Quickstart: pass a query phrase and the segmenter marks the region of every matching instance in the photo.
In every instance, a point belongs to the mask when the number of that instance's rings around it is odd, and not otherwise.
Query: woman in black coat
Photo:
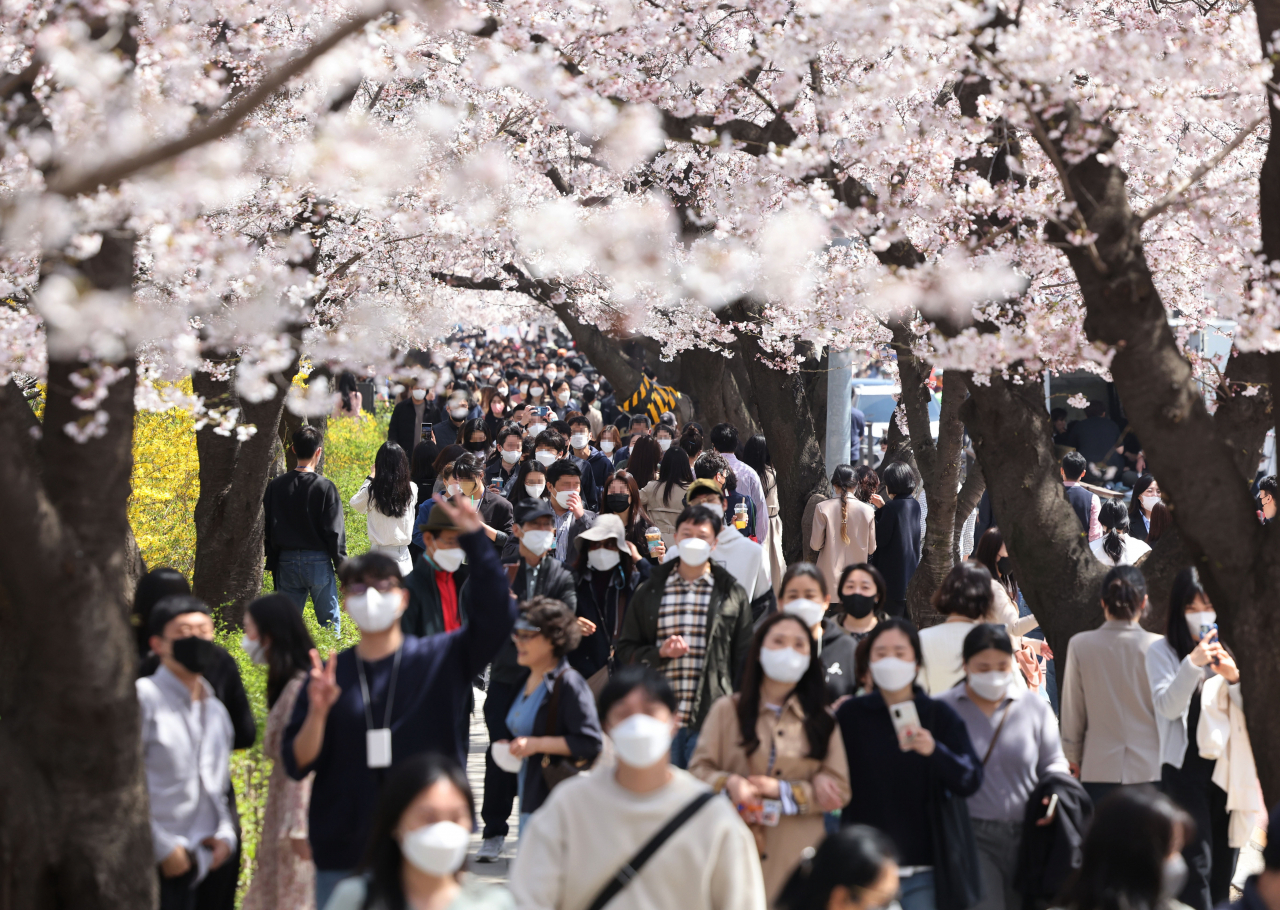
[[[918,501],[911,496],[916,482],[914,471],[905,462],[895,462],[885,467],[881,474],[889,498],[886,502],[878,496],[871,496],[871,503],[877,510],[875,517],[876,549],[869,560],[881,573],[886,584],[885,612],[892,617],[906,616],[906,589],[918,565],[921,546],[921,509]]]
[[[577,616],[594,626],[594,631],[584,635],[579,646],[568,654],[568,663],[593,685],[593,689],[598,692],[606,681],[612,662],[614,648],[625,610],[636,588],[650,576],[650,565],[645,559],[637,560],[625,536],[625,526],[618,514],[601,514],[594,525],[577,537],[574,574],[577,579]]]

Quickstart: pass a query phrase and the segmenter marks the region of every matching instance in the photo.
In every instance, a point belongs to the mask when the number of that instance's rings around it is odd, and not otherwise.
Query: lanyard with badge
[[[360,682],[366,723],[366,740],[367,766],[374,769],[390,767],[392,760],[392,740],[390,727],[394,695],[403,648],[401,647],[395,653],[386,706],[384,713],[384,725],[379,728],[374,726],[371,696],[363,666],[363,661],[356,655],[357,670]]]

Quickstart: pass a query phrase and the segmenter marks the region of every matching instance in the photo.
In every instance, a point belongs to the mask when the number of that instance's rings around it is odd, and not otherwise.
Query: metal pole
[[[826,472],[829,479],[837,466],[850,463],[851,449],[851,365],[853,357],[851,350],[837,351],[831,349],[828,360],[827,419],[825,457]]]
[[[1046,411],[1050,412],[1052,411],[1051,400],[1051,392],[1050,388],[1051,382],[1051,373],[1047,368],[1044,372],[1044,387]]]

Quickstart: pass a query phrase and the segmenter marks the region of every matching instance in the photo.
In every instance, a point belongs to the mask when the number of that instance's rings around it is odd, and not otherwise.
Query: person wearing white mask
[[[569,662],[587,681],[597,696],[606,682],[614,662],[614,645],[620,630],[620,619],[624,615],[637,587],[650,576],[650,563],[640,558],[635,546],[627,541],[624,521],[616,514],[601,514],[591,528],[578,535],[573,569],[577,582],[577,614],[583,630],[583,640],[569,655]]]
[[[568,458],[579,466],[587,483],[584,483],[584,501],[587,508],[599,512],[599,493],[603,488],[606,480],[613,471],[613,464],[611,458],[591,445],[591,431],[589,419],[582,416],[576,416],[569,419],[568,423],[571,431]]]
[[[578,402],[572,398],[572,391],[567,380],[560,378],[556,380],[547,382],[553,398],[552,407],[558,419],[565,420],[570,412],[581,410]]]
[[[336,888],[326,910],[357,910],[398,907],[438,910],[514,910],[516,905],[507,889],[463,876],[474,813],[474,797],[464,771],[449,759],[430,754],[415,756],[399,764],[388,775],[378,799],[375,824],[369,840],[367,872],[345,880]]]
[[[982,756],[983,776],[981,788],[967,799],[981,869],[983,898],[972,910],[1021,910],[1023,899],[1014,882],[1027,803],[1046,774],[1069,774],[1054,714],[1047,702],[1015,684],[1014,644],[1005,625],[984,622],[970,631],[962,644],[966,682],[938,695],[938,700],[952,707],[964,722],[976,754]]]
[[[718,791],[725,791],[755,836],[760,853],[767,895],[771,905],[806,850],[814,849],[824,836],[823,813],[841,808],[851,796],[843,742],[826,705],[823,672],[811,626],[799,614],[775,613],[764,620],[755,635],[744,670],[741,691],[716,700],[704,724],[688,770]]]
[[[310,652],[315,647],[305,623],[290,599],[279,593],[259,597],[248,605],[244,619],[243,649],[253,663],[267,668],[266,696],[268,711],[262,743],[263,751],[273,762],[262,820],[262,834],[255,849],[254,871],[242,910],[315,910],[314,870],[307,838],[306,816],[311,794],[311,775],[298,782],[288,777],[280,754],[283,735],[310,670]]]
[[[444,406],[440,419],[432,428],[432,433],[437,444],[442,447],[454,444],[465,445],[469,440],[462,437],[462,430],[472,412],[472,404],[468,392],[459,390],[452,393]]]
[[[516,483],[523,457],[523,434],[518,427],[508,425],[496,433],[497,458],[490,461],[484,471],[484,482],[486,486],[509,501],[513,501],[524,497],[516,495]]]
[[[663,454],[669,450],[678,438],[678,433],[675,428],[667,424],[660,423],[655,426],[651,435],[658,443]]]
[[[713,479],[700,478],[694,481],[686,491],[686,503],[690,505],[703,505],[718,515],[723,523],[712,559],[727,570],[743,588],[752,606],[753,617],[758,619],[768,614],[776,604],[763,547],[743,534],[729,522],[725,521],[726,500],[720,483]],[[695,472],[703,466],[701,457],[695,467]]]
[[[583,489],[585,485],[585,479],[578,465],[566,459],[554,463],[547,469],[546,474],[550,504],[555,515],[555,557],[563,563],[570,564],[574,557],[574,544],[578,535],[594,523],[598,514],[585,507]]]
[[[410,601],[395,562],[383,554],[373,552],[345,562],[341,574],[345,610],[361,631],[360,643],[323,663],[312,650],[310,678],[285,731],[281,752],[287,774],[296,781],[315,771],[309,814],[309,840],[316,867],[316,905],[323,908],[337,883],[355,870],[372,827],[374,802],[388,767],[413,755],[433,750],[462,763],[466,754],[466,708],[473,678],[489,664],[510,634],[516,615],[516,602],[510,593],[507,577],[473,507],[464,500],[451,503],[438,496],[432,514],[451,522],[470,568],[468,586],[474,598],[470,620],[458,631],[421,637],[404,634],[399,621]]]
[[[624,617],[616,652],[619,663],[643,663],[665,674],[678,695],[677,716],[680,725],[673,747],[673,764],[686,768],[696,745],[699,730],[715,699],[732,692],[733,680],[738,679],[750,645],[754,623],[746,593],[729,572],[710,560],[722,525],[719,517],[704,506],[687,506],[676,521],[675,550],[678,557],[655,567],[648,581],[639,586]]]
[[[433,394],[422,381],[417,379],[410,381],[406,396],[394,406],[388,426],[387,440],[401,446],[407,454],[412,452],[417,444],[425,438],[429,439],[432,425],[439,417]]]
[[[1232,690],[1238,690],[1241,675],[1233,657],[1218,639],[1216,613],[1194,566],[1179,571],[1171,588],[1165,637],[1154,642],[1146,651],[1145,662],[1156,714],[1161,764],[1161,790],[1191,815],[1195,822],[1195,835],[1182,847],[1189,877],[1178,899],[1196,910],[1207,910],[1227,901],[1238,851],[1231,848],[1229,837],[1228,792],[1213,781],[1216,761],[1202,757],[1197,735],[1204,684],[1218,674]]]
[[[512,868],[509,886],[521,910],[583,910],[605,895],[609,910],[647,910],[678,907],[682,910],[766,910],[766,897],[755,841],[732,805],[690,774],[672,766],[671,749],[677,722],[677,696],[664,678],[647,666],[624,666],[607,683],[597,704],[602,724],[611,741],[616,763],[562,783],[530,821]],[[633,862],[639,852],[662,837],[646,863]]]
[[[1147,542],[1151,528],[1152,509],[1161,502],[1161,490],[1155,479],[1149,474],[1144,474],[1137,479],[1133,486],[1130,503],[1128,508],[1130,519],[1128,536],[1134,540]]]
[[[576,612],[577,606],[574,577],[567,567],[554,557],[555,516],[546,498],[525,498],[515,504],[512,535],[503,554],[512,592],[520,602],[527,602],[540,595],[558,600]],[[508,819],[519,787],[516,775],[497,766],[491,751],[486,757],[484,793],[482,815],[484,826],[477,862],[493,862],[500,858],[506,836],[509,832]],[[513,739],[505,721],[509,710],[526,678],[514,642],[507,640],[493,658],[484,708],[484,716],[491,743]]]
[[[935,891],[934,815],[941,782],[954,797],[970,797],[981,787],[982,769],[962,720],[950,705],[929,697],[915,683],[921,664],[920,640],[913,623],[896,617],[878,623],[865,640],[875,692],[845,700],[835,715],[842,733],[852,781],[860,783],[839,817],[842,825],[865,824],[881,830],[892,839],[899,853],[901,884],[899,902],[903,910],[931,910],[940,905],[960,905],[957,894],[938,896]]]

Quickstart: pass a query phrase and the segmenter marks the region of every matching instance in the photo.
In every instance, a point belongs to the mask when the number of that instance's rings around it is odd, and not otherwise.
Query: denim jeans
[[[331,559],[327,553],[320,551],[288,550],[281,552],[278,565],[273,574],[275,590],[288,596],[296,603],[300,611],[305,609],[307,595],[311,597],[317,619],[320,623],[329,625],[336,631],[340,631],[341,622],[336,579]]]
[[[671,763],[681,769],[687,769],[697,745],[699,731],[686,727],[680,727],[674,736],[671,748]]]
[[[898,902],[902,910],[936,910],[936,897],[933,869],[919,871],[910,876],[901,879]]]
[[[1022,835],[1022,823],[980,819],[974,818],[971,823],[977,847],[983,892],[982,900],[970,910],[1021,910],[1022,904],[1021,894],[1013,886]]]
[[[340,882],[354,875],[355,870],[325,870],[317,869],[315,873],[315,884],[316,906],[317,910],[323,910],[328,903],[330,898]]]

